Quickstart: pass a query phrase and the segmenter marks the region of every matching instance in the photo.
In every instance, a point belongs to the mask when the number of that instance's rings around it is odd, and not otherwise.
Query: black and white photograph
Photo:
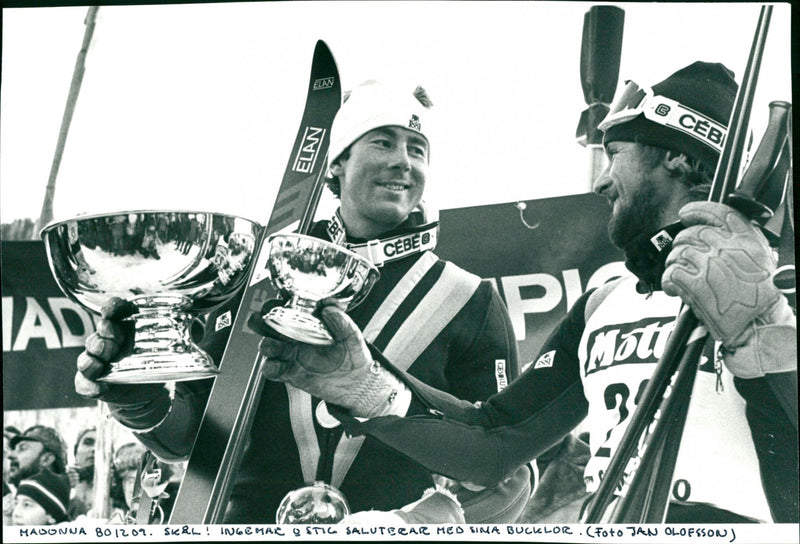
[[[337,0],[150,3],[4,2],[0,99],[0,192],[3,376],[3,540],[8,542],[382,540],[660,543],[685,542],[797,543],[800,530],[792,83],[792,3]]]

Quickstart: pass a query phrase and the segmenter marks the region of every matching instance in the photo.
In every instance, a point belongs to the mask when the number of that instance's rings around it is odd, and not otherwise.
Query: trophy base
[[[138,306],[139,312],[131,316],[135,329],[133,353],[112,364],[109,373],[98,380],[106,383],[129,384],[162,383],[169,381],[183,381],[207,378],[219,373],[211,357],[194,343],[189,332],[189,327],[192,317],[184,311],[191,303],[188,298],[180,295],[164,294],[160,295],[143,295],[130,299]]]
[[[168,381],[182,381],[208,378],[216,375],[220,372],[214,365],[209,356],[203,353],[173,353],[163,354],[142,353],[129,356],[111,364],[111,369],[108,374],[97,380],[108,383],[131,384],[160,383]]]
[[[301,342],[317,345],[330,345],[334,343],[333,338],[320,320],[307,312],[285,307],[276,307],[269,311],[263,319],[269,325],[280,333],[288,337]]]

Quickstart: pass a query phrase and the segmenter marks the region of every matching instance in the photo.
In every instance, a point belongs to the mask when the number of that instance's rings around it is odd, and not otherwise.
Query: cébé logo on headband
[[[702,114],[673,101],[660,97],[654,97],[659,101],[652,106],[650,115],[645,109],[645,116],[652,120],[664,125],[681,131],[717,150],[720,152],[727,132],[725,126]]]
[[[419,118],[416,114],[412,114],[408,124],[409,128],[413,129],[417,131],[421,131],[421,123]]]
[[[660,104],[655,108],[654,112],[655,114],[660,116],[664,116],[664,117],[668,115],[670,111],[670,107],[666,104]]]
[[[678,121],[682,129],[686,131],[691,132],[694,137],[711,144],[714,148],[721,148],[725,133],[721,126],[707,118],[699,115],[694,115],[690,112],[686,112],[680,116]]]

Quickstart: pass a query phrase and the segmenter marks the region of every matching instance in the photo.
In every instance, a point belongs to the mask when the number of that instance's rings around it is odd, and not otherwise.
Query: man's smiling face
[[[369,131],[351,145],[348,153],[338,159],[332,167],[332,172],[339,177],[341,185],[341,212],[349,234],[362,238],[375,237],[401,224],[421,200],[427,179],[429,146],[427,140],[415,131],[395,126],[386,126]]]

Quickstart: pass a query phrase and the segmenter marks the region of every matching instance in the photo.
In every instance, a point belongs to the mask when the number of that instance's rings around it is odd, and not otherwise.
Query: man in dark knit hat
[[[67,449],[65,441],[55,429],[42,425],[34,425],[21,434],[12,437],[9,444],[11,450],[8,455],[9,468],[8,479],[12,484],[17,485],[24,478],[32,475],[44,469],[48,469],[57,474],[64,474],[66,470],[67,458]]]
[[[612,206],[608,228],[612,243],[624,249],[631,274],[584,293],[548,338],[537,361],[507,388],[479,406],[460,401],[394,369],[390,359],[364,342],[352,321],[334,306],[323,308],[322,317],[336,336],[338,349],[323,350],[278,338],[262,341],[266,375],[323,397],[351,435],[370,435],[435,472],[463,482],[492,486],[516,467],[540,455],[586,420],[590,453],[583,475],[588,493],[596,492],[666,344],[683,300],[689,305],[712,335],[699,364],[670,490],[666,522],[730,523],[759,521],[798,522],[797,377],[796,319],[790,305],[771,280],[777,264],[762,232],[729,206],[705,201],[724,142],[737,88],[732,72],[720,64],[695,62],[648,90],[628,81],[601,125],[608,165],[593,186]],[[354,385],[376,371],[377,362],[390,399],[409,388],[414,395],[405,417],[376,417],[358,420],[369,413],[353,396]],[[658,252],[671,247],[665,261]]]
[[[70,496],[70,489],[68,477],[64,474],[56,474],[46,469],[21,481],[17,490],[12,520],[14,525],[36,526],[41,525],[52,525],[68,521],[67,507]]]

